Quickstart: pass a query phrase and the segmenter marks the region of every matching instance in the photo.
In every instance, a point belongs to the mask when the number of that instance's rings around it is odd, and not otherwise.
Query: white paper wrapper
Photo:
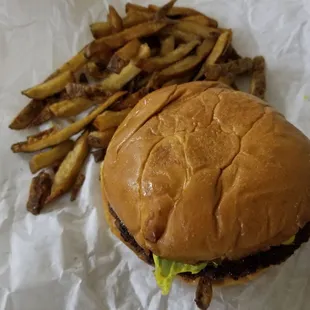
[[[28,166],[30,155],[11,154],[10,144],[26,137],[31,131],[12,131],[8,129],[9,122],[28,100],[20,95],[21,90],[41,81],[91,39],[91,35],[88,26],[91,22],[104,20],[109,2],[102,0],[0,0],[0,97],[1,101],[0,128],[1,145],[0,202],[0,309],[11,310],[47,310],[64,309],[69,310],[134,309],[195,309],[193,300],[195,289],[176,280],[169,296],[162,297],[153,278],[152,269],[137,259],[134,254],[112,236],[102,217],[98,165],[91,160],[87,166],[86,181],[78,201],[71,204],[67,196],[60,200],[38,217],[27,213],[25,207],[31,176]],[[190,6],[218,19],[221,25],[234,29],[234,45],[244,56],[265,55],[268,66],[268,101],[286,115],[288,119],[310,136],[310,0],[179,0],[179,5]],[[250,310],[273,309],[307,310],[310,306],[310,267],[309,263],[310,247],[308,242],[297,253],[281,266],[274,267],[254,281],[246,285],[215,290],[211,309],[226,310]],[[123,13],[125,1],[115,0],[112,4]],[[160,5],[164,1],[152,1]],[[136,2],[140,4],[147,4],[143,1]]]

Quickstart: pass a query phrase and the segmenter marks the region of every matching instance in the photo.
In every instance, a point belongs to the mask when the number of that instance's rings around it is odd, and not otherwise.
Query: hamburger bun
[[[310,219],[310,144],[308,138],[276,111],[260,99],[216,82],[193,82],[164,88],[145,96],[129,114],[116,132],[108,148],[102,171],[102,182],[105,194],[110,205],[139,245],[144,249],[164,258],[191,264],[218,259],[236,260],[280,244],[296,234]]]

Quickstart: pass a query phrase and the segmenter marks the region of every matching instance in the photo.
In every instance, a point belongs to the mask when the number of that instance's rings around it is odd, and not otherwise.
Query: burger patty
[[[183,273],[185,279],[192,280],[202,276],[207,277],[215,281],[219,281],[227,278],[231,278],[237,280],[248,275],[270,266],[279,264],[283,262],[293,254],[295,250],[299,248],[301,244],[307,242],[310,236],[310,223],[307,223],[303,228],[299,230],[295,237],[294,242],[290,245],[284,245],[274,246],[266,251],[257,253],[238,260],[224,260],[216,266],[210,263],[199,273],[194,275],[189,273]],[[136,254],[149,264],[154,265],[152,254],[151,252],[147,252],[141,247],[137,243],[133,237],[111,207],[108,208],[115,221],[115,223],[120,232],[122,238],[127,243],[135,250]]]

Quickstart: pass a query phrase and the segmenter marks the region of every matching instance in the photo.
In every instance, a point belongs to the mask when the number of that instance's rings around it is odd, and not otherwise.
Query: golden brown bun
[[[104,163],[102,180],[108,200],[117,214],[141,247],[167,259],[191,263],[219,258],[237,259],[282,243],[288,239],[310,220],[310,144],[308,139],[281,115],[259,99],[248,94],[232,90],[223,84],[206,82],[194,82],[177,86],[173,85],[149,94],[138,103],[118,129],[109,146]]]
[[[130,245],[130,243],[124,241],[121,235],[119,230],[115,224],[115,220],[109,211],[108,202],[103,192],[103,203],[105,219],[109,226],[113,234],[136,254],[140,259],[146,263],[148,263],[144,256],[137,252],[135,248]],[[237,280],[232,279],[231,277],[227,277],[222,280],[216,280],[212,282],[213,286],[231,286],[235,285],[244,284],[254,279],[264,272],[268,268],[258,270],[258,271],[249,275],[242,277]],[[199,278],[193,280],[179,274],[178,278],[187,283],[193,285],[197,285]],[[101,168],[101,173],[103,171]]]

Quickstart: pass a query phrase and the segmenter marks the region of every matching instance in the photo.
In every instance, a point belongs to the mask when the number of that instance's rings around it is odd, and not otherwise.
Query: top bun
[[[154,92],[143,98],[130,113],[118,129],[109,146],[103,167],[103,183],[105,194],[111,206],[141,247],[161,257],[188,263],[211,260],[219,258],[237,259],[282,243],[291,237],[310,220],[310,144],[308,138],[290,123],[279,113],[254,96],[234,90],[217,82],[193,82],[177,86],[173,85]]]

